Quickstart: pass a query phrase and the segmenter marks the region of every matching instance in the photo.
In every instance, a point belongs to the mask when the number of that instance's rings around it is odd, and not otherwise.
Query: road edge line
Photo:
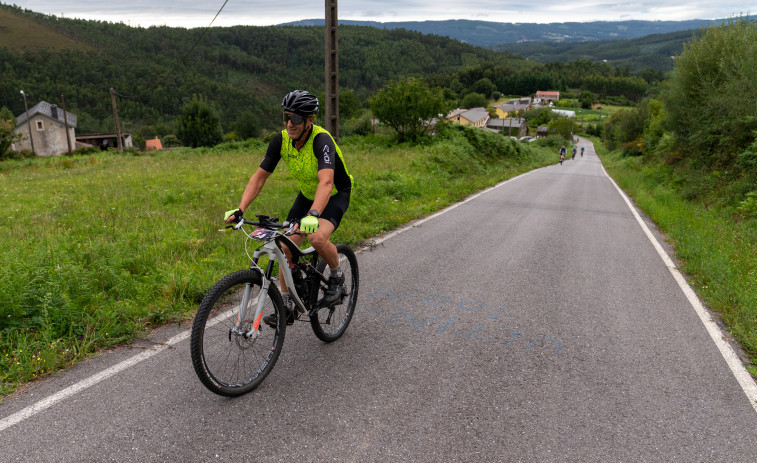
[[[724,339],[719,326],[705,308],[701,301],[667,253],[653,234],[627,196],[605,169],[600,160],[600,165],[603,171],[623,199],[647,237],[654,247],[692,306],[744,392],[753,408],[757,413],[757,383],[748,371],[733,349]]]
[[[153,349],[140,353],[69,386],[62,390],[12,414],[0,420],[0,432],[38,413],[47,409],[69,397],[119,373],[120,372],[149,358],[165,350],[189,337],[191,331],[186,331],[174,336],[164,343]]]
[[[174,336],[160,346],[153,349],[131,357],[123,361],[89,377],[8,416],[0,420],[0,432],[62,401],[67,398],[119,373],[124,370],[145,360],[182,341],[190,336],[190,331],[188,330]],[[372,245],[356,250],[356,254],[366,250],[406,231],[422,224],[507,183],[530,174],[538,169],[534,169],[506,180],[467,197],[462,201],[451,205],[424,218],[389,233],[374,241]]]

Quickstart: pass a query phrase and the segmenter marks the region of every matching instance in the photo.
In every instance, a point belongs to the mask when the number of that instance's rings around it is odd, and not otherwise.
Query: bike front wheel
[[[343,296],[336,304],[326,307],[319,307],[318,303],[324,296],[327,285],[321,281],[316,290],[311,293],[311,300],[310,323],[316,337],[325,342],[332,342],[340,338],[347,328],[353,316],[359,290],[359,274],[356,256],[350,247],[344,244],[335,245],[339,256],[339,265],[344,276]],[[325,261],[321,257],[316,269],[328,279],[331,273]]]
[[[274,284],[270,285],[266,294],[262,294],[262,277],[258,271],[244,270],[226,276],[214,285],[202,300],[193,323],[190,344],[191,356],[194,368],[201,382],[211,391],[222,396],[234,397],[250,392],[258,386],[272,370],[280,354],[284,340],[286,324],[281,296]],[[261,297],[265,298],[262,316],[273,312],[278,323],[272,328],[259,320],[260,326],[254,334],[251,330],[258,302]],[[245,319],[237,324],[244,296],[249,289]]]

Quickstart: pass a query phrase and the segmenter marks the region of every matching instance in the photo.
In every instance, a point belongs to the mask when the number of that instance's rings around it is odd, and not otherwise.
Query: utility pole
[[[325,93],[326,100],[325,105],[325,125],[327,130],[338,144],[339,139],[339,119],[338,96],[338,48],[337,27],[338,23],[337,6],[337,0],[325,0]]]
[[[123,148],[121,136],[121,132],[118,118],[116,102],[115,95],[115,90],[112,88],[110,88],[110,93],[111,95],[115,126],[117,138],[117,143],[118,151],[121,152],[123,151]]]
[[[26,116],[27,116],[27,124],[32,153],[36,155],[33,139],[30,121],[30,115],[28,112],[28,108],[26,96],[25,92],[22,89],[20,92],[22,95],[24,100]]]
[[[65,96],[61,95],[61,100],[63,108],[64,118],[64,122],[66,135],[68,148],[68,155],[72,157],[72,149],[69,131],[69,128],[67,120],[67,114],[65,102],[64,97]]]

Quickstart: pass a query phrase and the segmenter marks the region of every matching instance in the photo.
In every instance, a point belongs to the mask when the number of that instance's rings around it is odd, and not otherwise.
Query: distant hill
[[[543,63],[558,62],[570,62],[578,60],[604,61],[614,66],[623,68],[628,67],[630,72],[637,73],[645,69],[650,68],[657,71],[666,72],[672,69],[674,62],[673,57],[681,53],[684,44],[700,34],[701,29],[694,29],[661,34],[655,34],[639,38],[627,40],[606,40],[590,42],[570,42],[566,43],[530,42],[503,44],[493,48],[499,51],[506,51],[526,58],[530,60]]]
[[[634,39],[656,34],[664,34],[687,30],[694,30],[714,24],[721,24],[724,20],[653,21],[632,20],[628,21],[607,21],[556,23],[543,24],[535,23],[507,23],[467,20],[422,21],[400,22],[385,22],[340,20],[339,25],[348,25],[367,26],[386,29],[396,29],[401,28],[428,34],[450,37],[473,45],[491,48],[508,43],[537,42],[550,42],[555,43]],[[312,19],[288,23],[285,25],[303,26],[324,25],[324,19]]]
[[[30,105],[43,101],[59,104],[60,95],[65,95],[69,111],[77,114],[79,133],[114,131],[110,89],[117,91],[119,119],[131,132],[147,125],[162,130],[172,124],[184,103],[196,95],[204,96],[215,108],[225,130],[249,134],[265,129],[280,129],[280,97],[293,88],[306,88],[320,95],[324,88],[323,27],[236,26],[195,29],[160,27],[138,28],[124,24],[54,17],[0,3],[0,108],[7,106],[15,116],[25,111],[18,90],[23,89],[30,97]],[[537,66],[523,58],[439,36],[427,35],[414,31],[344,26],[339,35],[340,87],[352,91],[359,107],[378,89],[391,80],[410,75],[423,76],[436,83],[482,63],[499,63],[513,73]]]

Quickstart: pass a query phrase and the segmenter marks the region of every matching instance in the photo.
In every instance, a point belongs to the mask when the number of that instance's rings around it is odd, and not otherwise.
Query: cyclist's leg
[[[287,221],[291,221],[298,220],[306,215],[312,204],[312,200],[307,199],[301,192],[299,192],[287,216]],[[305,238],[301,235],[296,234],[288,237],[299,247],[301,245],[304,239]],[[288,292],[281,269],[279,269],[279,281],[282,292]],[[289,262],[292,262],[292,256],[288,247],[284,246],[283,247],[284,252]]]
[[[316,250],[320,257],[324,259],[330,268],[336,268],[338,265],[338,256],[336,247],[331,243],[330,239],[331,235],[335,229],[333,223],[328,220],[323,218],[319,218],[319,228],[315,233],[308,235],[311,244]]]
[[[336,268],[339,264],[339,259],[336,247],[331,243],[330,238],[332,234],[338,227],[345,213],[349,206],[350,198],[350,192],[338,192],[330,198],[326,206],[320,215],[319,222],[319,227],[316,233],[309,235],[309,240],[318,253],[332,269]]]
[[[310,242],[317,251],[319,255],[328,266],[329,272],[328,288],[325,293],[322,303],[330,305],[339,300],[344,292],[344,276],[340,266],[340,257],[337,248],[330,240],[331,235],[338,226],[349,205],[350,192],[339,192],[330,198],[319,219],[319,228],[317,232],[309,236]]]

